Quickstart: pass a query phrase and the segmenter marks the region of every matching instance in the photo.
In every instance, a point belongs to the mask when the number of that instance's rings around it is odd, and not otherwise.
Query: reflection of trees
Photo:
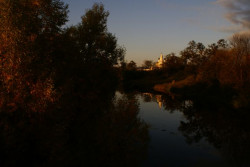
[[[141,94],[143,98],[144,103],[145,102],[151,102],[153,99],[153,94],[151,93],[143,93]]]
[[[250,163],[250,130],[249,113],[242,111],[233,111],[229,109],[222,108],[205,109],[197,108],[190,106],[182,110],[187,120],[187,121],[181,123],[179,129],[183,134],[186,138],[188,143],[199,142],[202,138],[213,144],[232,164],[237,166],[246,165]]]
[[[149,138],[148,133],[148,129],[147,125],[140,120],[137,116],[139,111],[138,101],[134,98],[131,99],[123,96],[122,99],[118,99],[113,107],[108,114],[101,118],[102,120],[97,124],[100,130],[98,134],[96,139],[100,141],[97,145],[98,148],[101,148],[100,160],[110,165],[119,166],[137,166],[140,164],[135,164],[139,160],[144,157],[147,147],[147,142]],[[107,154],[103,158],[103,154]],[[108,131],[110,133],[105,133]]]
[[[179,110],[184,107],[190,106],[191,102],[192,103],[190,100],[184,100],[180,99],[178,100],[173,97],[169,95],[147,93],[142,93],[141,96],[142,97],[144,102],[150,102],[152,101],[158,103],[159,107],[159,108],[164,107],[164,109],[172,113],[176,110]]]
[[[178,100],[174,98],[169,95],[163,95],[162,98],[163,105],[164,109],[170,112],[171,113],[172,113],[176,110],[179,110],[183,107],[181,106],[185,106],[185,101],[183,100]]]
[[[63,101],[52,107],[45,112],[27,112],[24,108],[20,107],[10,111],[10,107],[1,108],[0,117],[0,166],[7,166],[26,165],[35,166],[108,166],[134,166],[138,165],[145,155],[148,141],[148,129],[146,124],[140,120],[137,116],[139,109],[138,103],[135,98],[131,99],[124,97],[112,102],[112,95],[103,97],[90,93],[81,98],[78,103],[76,98],[73,100]]]
[[[185,115],[186,121],[181,121],[179,128],[185,138],[187,143],[191,144],[200,142],[201,140],[205,140],[209,142],[221,152],[222,156],[226,157],[230,163],[234,166],[248,166],[250,163],[250,127],[249,112],[241,110],[241,111],[232,109],[228,106],[226,107],[220,104],[215,104],[215,100],[211,105],[207,100],[206,103],[200,99],[194,101],[182,99],[174,99],[170,96],[166,95],[162,95],[161,100],[163,103],[164,109],[169,112],[180,111]],[[152,101],[157,98],[152,93],[151,97]]]

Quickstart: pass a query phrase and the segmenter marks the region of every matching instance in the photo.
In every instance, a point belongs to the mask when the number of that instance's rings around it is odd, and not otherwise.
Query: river
[[[89,91],[85,93],[82,97],[69,95],[60,99],[55,103],[50,104],[38,103],[32,100],[23,104],[13,105],[3,105],[0,111],[0,166],[35,166],[39,167],[46,166],[88,166],[129,167],[133,166],[138,167],[160,167],[164,166],[177,167],[250,167],[250,120],[249,111],[234,109],[219,103],[206,101],[202,99],[191,100],[154,93],[139,92],[125,93],[111,91],[107,93],[101,93]]]
[[[249,127],[246,126],[247,119],[238,120],[241,118],[233,116],[235,113],[219,108],[213,108],[213,107],[201,110],[196,108],[191,100],[178,100],[173,97],[164,95],[149,93],[135,93],[134,95],[139,104],[139,113],[138,117],[144,121],[149,125],[149,138],[150,138],[147,151],[147,158],[143,161],[142,166],[151,166],[192,167],[196,166],[203,167],[210,166],[217,167],[230,166],[250,166],[250,164],[246,157],[249,157],[249,141],[246,140],[249,136]],[[116,93],[117,97],[121,96],[121,93]],[[224,116],[223,114],[228,114]]]

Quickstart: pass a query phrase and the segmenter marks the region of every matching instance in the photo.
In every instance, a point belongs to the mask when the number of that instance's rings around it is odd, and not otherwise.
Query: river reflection
[[[0,114],[0,166],[140,166],[142,160],[146,158],[147,146],[149,140],[147,124],[138,118],[139,108],[139,104],[136,98],[124,95],[116,98],[113,96],[100,96],[92,98],[90,95],[84,95],[90,98],[78,103],[75,98],[74,104],[64,102],[50,107],[47,111],[41,112],[30,112],[21,106],[17,107],[13,110],[8,107],[2,107]]]
[[[248,111],[238,111],[218,104],[214,106],[208,102],[204,104],[199,101],[195,101],[179,99],[164,95],[156,95],[149,93],[141,93],[137,95],[141,105],[140,114],[141,118],[151,125],[149,131],[151,140],[150,141],[148,150],[148,159],[144,162],[143,166],[225,166],[250,166],[250,116]]]
[[[248,111],[238,111],[218,105],[214,106],[208,103],[204,104],[196,101],[186,100],[175,98],[165,95],[146,93],[123,93],[117,92],[100,96],[92,94],[85,94],[84,98],[64,99],[50,107],[45,112],[31,112],[26,108],[20,105],[13,107],[7,105],[1,107],[0,118],[0,166],[18,166],[22,165],[29,166],[169,166],[173,167],[184,166],[191,167],[222,166],[250,166],[250,119]]]

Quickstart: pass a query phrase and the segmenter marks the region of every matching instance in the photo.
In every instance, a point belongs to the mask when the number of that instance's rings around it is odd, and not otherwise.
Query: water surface
[[[176,98],[165,95],[146,93],[122,93],[109,91],[110,93],[102,94],[87,92],[80,98],[77,96],[68,96],[61,98],[58,102],[45,106],[41,103],[34,103],[31,98],[30,103],[14,105],[4,105],[0,110],[0,166],[33,166],[37,167],[50,166],[106,166],[113,167],[122,166],[129,167],[133,166],[137,167],[140,166],[144,167],[151,166],[190,167],[219,166],[246,167],[250,166],[250,117],[248,111],[240,111],[226,107],[222,105],[201,101]]]
[[[192,101],[188,100],[179,100],[173,99],[173,97],[149,93],[136,93],[135,95],[140,107],[139,115],[138,116],[149,125],[149,132],[150,140],[148,146],[147,158],[143,161],[142,166],[202,166],[219,166],[248,166],[250,164],[246,157],[249,157],[249,141],[247,141],[247,137],[249,137],[249,127],[246,127],[244,122],[248,120],[233,117],[231,112],[226,109],[226,113],[222,108],[204,108],[202,109],[196,108]],[[237,128],[242,128],[239,132]]]

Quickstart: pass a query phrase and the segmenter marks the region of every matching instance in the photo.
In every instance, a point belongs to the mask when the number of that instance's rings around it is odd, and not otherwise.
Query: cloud
[[[217,0],[216,3],[221,5],[226,8],[228,12],[227,13],[224,17],[232,23],[239,26],[241,30],[242,31],[247,32],[249,31],[250,33],[250,0]]]
[[[206,27],[212,30],[219,31],[219,32],[232,33],[237,33],[243,31],[244,31],[244,29],[238,26],[223,26],[219,27],[212,26],[208,27]]]

